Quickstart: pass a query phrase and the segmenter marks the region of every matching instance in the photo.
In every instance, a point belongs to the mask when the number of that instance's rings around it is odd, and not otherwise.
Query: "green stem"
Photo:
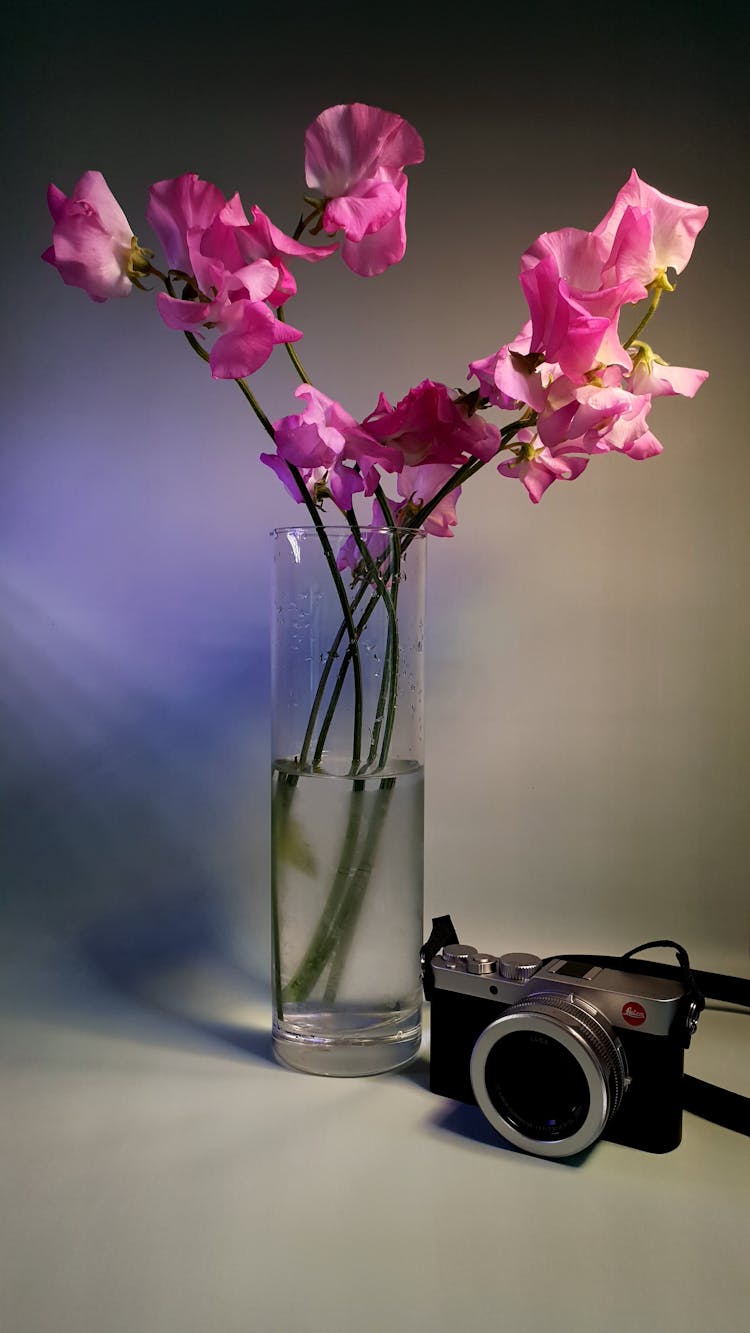
[[[361,664],[353,617],[336,559],[322,519],[315,503],[298,469],[293,464],[287,465],[316,528],[320,542],[336,588],[343,615],[344,630],[349,632],[350,659],[353,663],[355,700],[354,715],[352,772],[359,766],[361,753],[362,711],[362,685]],[[235,382],[248,402],[267,434],[275,442],[275,433],[271,422],[252,393],[245,379],[237,378]],[[185,331],[185,335],[192,348],[207,362],[210,358],[192,333]],[[167,277],[167,286],[171,289],[171,281]]]
[[[659,304],[663,291],[668,289],[659,284],[654,288],[648,308],[646,312],[631,335],[623,345],[626,350],[636,341],[654,314]]]
[[[354,932],[364,901],[374,865],[377,849],[382,833],[396,780],[392,776],[381,780],[378,791],[372,794],[378,802],[371,816],[363,848],[357,864],[346,896],[341,905],[336,923],[332,948],[333,958],[323,997],[324,1002],[331,1003],[335,1000],[343,971],[347,960]]]
[[[362,559],[379,589],[379,596],[385,606],[388,621],[386,649],[383,665],[377,708],[372,730],[371,744],[366,767],[372,763],[376,751],[385,708],[386,694],[388,699],[383,747],[381,754],[381,765],[385,762],[390,744],[395,718],[398,683],[399,653],[399,635],[396,604],[400,571],[399,538],[397,532],[388,538],[393,551],[389,575],[394,595],[389,592],[387,584],[362,537],[355,513],[352,508],[346,514]]]
[[[288,342],[284,345],[288,355],[294,366],[301,380],[307,384],[312,384],[312,381],[305,370],[300,360],[292,343]]]
[[[298,779],[296,774],[278,772],[272,796],[272,842],[273,846],[271,896],[273,952],[274,959],[279,960],[281,956],[281,932],[278,876],[279,850],[283,845],[286,838],[292,795]],[[276,1013],[279,1020],[283,1020],[283,1006],[280,971],[277,965],[273,968],[274,975],[274,1000]]]
[[[312,384],[312,381],[308,375],[292,343],[287,342],[285,346],[286,351],[300,378],[306,384]],[[279,320],[284,320],[284,307],[283,305],[278,308],[277,315]]]
[[[352,785],[347,823],[335,876],[325,904],[312,937],[302,960],[291,979],[284,988],[282,994],[282,1001],[300,1002],[306,1000],[325,966],[335,941],[337,916],[348,891],[350,880],[357,870],[355,854],[360,832],[364,803],[364,783],[356,779]]]
[[[485,466],[484,462],[472,456],[446,483],[432,500],[423,505],[405,525],[400,545],[401,553],[405,552],[414,540],[417,531],[439,503],[457,486],[474,475]],[[332,721],[348,667],[349,651],[347,647],[318,738],[318,750],[322,752],[328,730]],[[521,429],[533,424],[533,420],[518,419],[501,429],[501,448],[506,448],[514,435]],[[378,596],[371,598],[356,627],[356,637],[360,637],[378,602]],[[335,656],[335,652],[326,664],[329,672]],[[364,587],[353,605],[357,605],[363,596]],[[343,637],[343,626],[337,640],[337,647]]]

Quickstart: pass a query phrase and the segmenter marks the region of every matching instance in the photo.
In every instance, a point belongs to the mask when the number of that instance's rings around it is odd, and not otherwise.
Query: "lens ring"
[[[531,997],[510,1008],[482,1032],[475,1045],[470,1064],[471,1085],[478,1104],[489,1122],[508,1141],[528,1152],[547,1157],[569,1157],[591,1145],[603,1132],[609,1119],[619,1105],[626,1085],[626,1072],[621,1047],[614,1037],[605,1018],[576,1003],[573,997],[542,993]],[[487,1059],[500,1042],[512,1033],[542,1034],[556,1042],[573,1057],[586,1082],[589,1096],[589,1107],[582,1124],[570,1136],[547,1140],[526,1134],[502,1114],[489,1093],[486,1078]]]

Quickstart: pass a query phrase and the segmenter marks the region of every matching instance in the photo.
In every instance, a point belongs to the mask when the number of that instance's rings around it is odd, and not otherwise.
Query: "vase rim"
[[[408,532],[411,538],[417,537],[423,540],[428,534],[422,529],[383,525],[359,524],[360,533],[373,534],[377,533],[390,534],[400,534]],[[285,536],[291,534],[318,534],[319,530],[316,524],[303,524],[276,527],[270,530],[269,535],[273,537]],[[323,529],[326,533],[352,535],[352,528],[346,524],[324,524]]]

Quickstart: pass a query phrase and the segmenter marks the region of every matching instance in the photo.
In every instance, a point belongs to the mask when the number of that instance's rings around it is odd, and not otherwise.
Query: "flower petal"
[[[650,211],[653,221],[653,270],[650,281],[661,270],[672,268],[678,273],[683,270],[691,257],[697,235],[704,226],[708,216],[708,209],[704,206],[695,205],[665,195],[639,178],[634,169],[629,179],[618,193],[612,206],[595,230],[606,242],[612,244],[625,211],[629,207]]]
[[[242,308],[239,315],[234,317],[232,329],[218,338],[210,352],[211,375],[218,379],[239,379],[253,374],[267,361],[275,345],[274,325],[278,322],[265,305],[248,301],[234,303]]]
[[[354,186],[364,178],[373,177],[379,168],[400,172],[405,165],[422,162],[424,155],[424,146],[421,138],[414,128],[400,116],[360,103],[335,105],[322,112],[308,128],[305,135],[305,169],[307,185],[322,192],[328,199],[349,194]]]
[[[402,259],[406,249],[406,230],[405,223],[407,184],[407,178],[402,175],[399,185],[401,196],[401,206],[398,212],[380,231],[369,233],[360,241],[344,240],[341,249],[341,255],[344,262],[354,273],[364,277],[378,276],[388,268]]]
[[[377,180],[366,182],[348,195],[335,198],[328,202],[323,215],[323,226],[329,234],[341,230],[350,241],[360,242],[366,235],[381,231],[388,222],[398,214],[402,206],[400,190],[390,181]]]
[[[191,229],[206,230],[225,204],[225,197],[215,185],[201,179],[194,173],[187,173],[175,178],[160,181],[151,186],[146,218],[159,239],[165,252],[170,269],[191,271],[188,249],[188,234]]]

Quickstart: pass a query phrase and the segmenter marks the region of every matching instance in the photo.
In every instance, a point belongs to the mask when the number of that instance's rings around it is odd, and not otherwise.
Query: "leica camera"
[[[506,1141],[527,1152],[550,1158],[570,1157],[602,1138],[654,1153],[668,1152],[680,1144],[682,1128],[682,1086],[684,1055],[701,1008],[687,984],[662,974],[671,970],[627,958],[598,960],[563,956],[545,961],[526,953],[507,953],[498,957],[464,944],[448,944],[432,956],[423,950],[423,977],[431,1008],[430,1088],[440,1095],[479,1106],[488,1121]]]

